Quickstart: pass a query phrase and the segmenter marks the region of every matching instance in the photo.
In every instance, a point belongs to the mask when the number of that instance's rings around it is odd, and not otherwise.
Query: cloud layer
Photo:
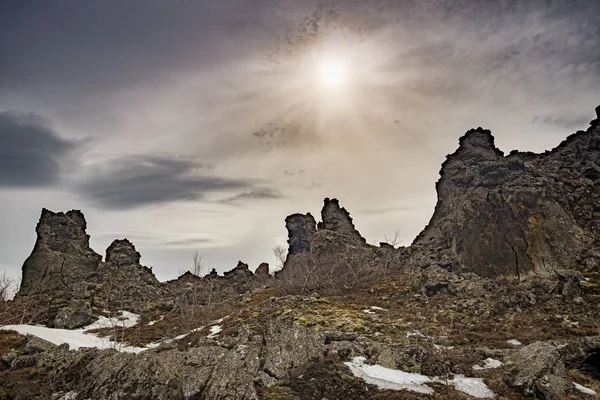
[[[76,141],[70,141],[61,137],[48,125],[48,121],[34,114],[20,114],[13,112],[1,112],[0,117],[0,187],[16,187],[20,188],[37,187],[42,187],[54,184],[60,180],[64,165],[69,162],[69,158],[76,149],[78,145]]]

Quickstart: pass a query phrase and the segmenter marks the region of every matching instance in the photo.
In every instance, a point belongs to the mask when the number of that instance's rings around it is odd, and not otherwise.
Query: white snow
[[[454,375],[453,379],[448,380],[436,377],[430,378],[424,375],[386,368],[379,365],[365,365],[366,357],[355,357],[349,362],[345,363],[354,375],[361,378],[366,382],[377,386],[382,389],[403,390],[407,390],[427,394],[434,394],[434,389],[426,385],[426,383],[439,383],[453,386],[458,390],[477,398],[491,398],[495,397],[494,393],[487,387],[481,378],[469,378],[462,375]]]
[[[376,310],[385,311],[385,309],[381,307],[375,306],[374,306],[369,307],[373,310]]]
[[[365,309],[361,311],[365,312],[363,313],[372,314],[376,314],[375,312],[369,309]]]
[[[215,325],[210,328],[210,332],[207,336],[207,338],[212,338],[219,334],[222,330],[222,327],[219,325]]]
[[[135,326],[138,323],[140,316],[136,314],[126,311],[119,311],[122,315],[114,317],[107,318],[109,317],[100,316],[97,321],[85,327],[82,329],[89,330],[107,328],[127,328]]]
[[[450,380],[441,380],[438,378],[434,378],[436,382],[445,383],[454,386],[458,390],[476,398],[494,398],[495,394],[485,385],[482,378],[469,378],[459,374],[454,376],[454,378]]]
[[[377,365],[367,365],[363,363],[367,359],[363,357],[356,357],[350,362],[345,363],[354,375],[361,378],[370,384],[373,384],[383,389],[402,390],[407,390],[420,393],[429,394],[433,394],[435,390],[425,385],[425,383],[432,382],[430,378],[421,374],[409,373],[403,371],[390,369]]]
[[[101,316],[97,321],[85,327],[73,330],[63,329],[48,328],[44,326],[18,325],[12,325],[0,326],[1,330],[14,330],[21,334],[28,334],[33,335],[57,345],[65,343],[69,344],[70,349],[78,349],[84,347],[93,347],[101,349],[113,348],[119,351],[137,353],[145,350],[144,348],[125,345],[114,341],[110,341],[108,337],[100,337],[87,331],[94,329],[107,328],[125,328],[135,326],[139,319],[139,315],[125,311],[120,311],[121,315],[117,317],[113,317],[109,318]]]
[[[84,328],[75,330],[59,329],[49,328],[42,326],[20,325],[6,325],[0,327],[3,330],[13,330],[24,335],[29,334],[35,336],[52,343],[58,345],[65,343],[69,344],[70,349],[78,349],[84,347],[93,347],[101,349],[113,348],[119,351],[137,353],[145,350],[144,348],[129,346],[112,341],[107,337],[100,337],[94,334],[85,332]]]
[[[574,385],[577,390],[585,394],[592,395],[590,396],[595,396],[598,394],[593,390],[588,388],[581,385],[577,383],[573,382]]]
[[[516,339],[509,339],[511,340],[507,340],[507,343],[517,346],[522,345],[522,343]]]
[[[475,370],[493,369],[501,367],[504,364],[500,361],[495,359],[489,358],[488,358],[483,361],[483,366],[477,364],[472,367]]]
[[[151,321],[146,324],[149,326],[151,326],[157,323],[158,322],[162,321],[164,319],[164,315],[161,315],[159,318],[159,319]]]

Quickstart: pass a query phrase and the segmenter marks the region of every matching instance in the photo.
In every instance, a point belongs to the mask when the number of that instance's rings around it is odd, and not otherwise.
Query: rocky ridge
[[[39,385],[23,385],[34,391],[26,398],[44,398],[42,392],[51,385],[53,393],[65,399],[251,399],[272,400],[474,398],[439,382],[462,376],[478,377],[501,399],[591,399],[572,382],[600,389],[600,334],[597,323],[600,316],[600,172],[600,107],[589,129],[571,135],[555,149],[542,154],[511,152],[507,157],[496,147],[491,132],[480,128],[468,131],[459,141],[459,148],[444,161],[437,184],[438,202],[429,224],[408,248],[368,244],[355,227],[349,213],[334,199],[325,199],[319,224],[310,213],[286,217],[289,249],[284,267],[272,277],[264,263],[253,274],[245,262],[220,277],[214,270],[202,278],[188,272],[173,281],[158,283],[150,268],[140,265],[140,255],[127,239],[113,241],[104,260],[89,248],[85,219],[79,210],[56,214],[44,209],[37,229],[38,237],[34,250],[23,266],[23,285],[16,302],[31,299],[50,306],[31,321],[72,329],[89,323],[99,309],[123,309],[142,313],[140,325],[124,330],[119,339],[140,346],[159,342],[137,355],[97,349],[74,350],[0,331],[0,374],[16,382],[30,382],[39,376]],[[342,363],[361,355],[367,363],[443,379],[431,385],[436,395],[379,389],[352,375]],[[0,384],[0,398],[11,390],[9,384]],[[482,368],[490,358],[498,366]]]

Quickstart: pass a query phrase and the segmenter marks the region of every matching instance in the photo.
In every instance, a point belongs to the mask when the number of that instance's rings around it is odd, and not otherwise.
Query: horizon
[[[262,261],[274,266],[273,246],[286,244],[285,216],[298,212],[319,215],[323,197],[336,198],[349,211],[359,232],[372,244],[399,230],[401,245],[408,246],[429,221],[436,202],[435,184],[445,155],[454,152],[463,133],[477,125],[491,130],[497,147],[507,154],[513,149],[540,153],[555,148],[570,134],[588,127],[600,92],[600,3],[592,1],[533,1],[525,5],[514,2],[459,2],[464,8],[433,0],[395,4],[381,0],[366,7],[359,1],[282,1],[182,2],[178,8],[166,2],[129,2],[24,4],[8,0],[0,10],[0,92],[0,218],[4,222],[0,237],[0,271],[17,278],[35,243],[35,227],[42,207],[59,213],[78,208],[86,217],[91,247],[102,256],[113,239],[128,237],[160,281],[170,280],[191,267],[194,250],[221,274],[243,260],[253,271]]]

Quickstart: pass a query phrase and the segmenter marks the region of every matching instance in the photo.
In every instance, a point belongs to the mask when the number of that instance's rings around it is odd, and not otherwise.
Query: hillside
[[[253,271],[243,261],[222,276],[213,271],[201,277],[188,272],[173,281],[158,282],[151,269],[140,264],[140,255],[129,239],[115,239],[103,256],[90,248],[85,217],[81,211],[58,212],[42,209],[34,249],[23,265],[21,287],[15,299],[0,306],[0,399],[185,399],[208,400],[462,399],[483,398],[514,399],[595,399],[600,391],[600,105],[588,129],[570,135],[554,149],[541,154],[513,151],[506,155],[496,147],[491,132],[477,127],[459,139],[459,148],[443,162],[436,188],[438,199],[432,218],[410,246],[397,248],[389,244],[370,245],[357,230],[349,213],[337,199],[325,198],[319,222],[309,213],[285,217],[289,248],[283,268],[273,274],[264,262]]]

